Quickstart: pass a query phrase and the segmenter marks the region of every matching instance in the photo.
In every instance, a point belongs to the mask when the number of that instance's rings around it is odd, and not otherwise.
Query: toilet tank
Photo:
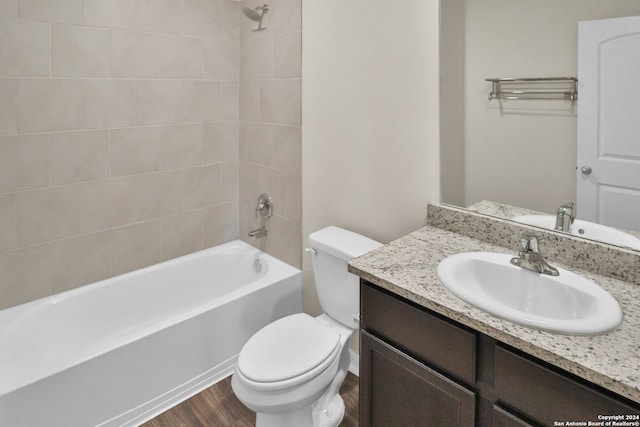
[[[335,226],[331,226],[309,234],[309,246],[316,252],[313,256],[313,267],[316,289],[323,312],[327,314],[349,328],[359,328],[357,317],[359,311],[359,278],[347,271],[347,262],[370,251],[382,246],[381,243],[356,233]]]

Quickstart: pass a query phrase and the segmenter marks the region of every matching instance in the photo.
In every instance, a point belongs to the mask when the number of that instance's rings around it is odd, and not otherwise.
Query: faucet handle
[[[521,238],[520,242],[521,248],[521,253],[534,252],[539,252],[539,241],[538,236],[525,234]]]
[[[534,252],[539,253],[539,241],[537,237],[538,236],[529,236],[529,238],[528,242],[530,251]]]

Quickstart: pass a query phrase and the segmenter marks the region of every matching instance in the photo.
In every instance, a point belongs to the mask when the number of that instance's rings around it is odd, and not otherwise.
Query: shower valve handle
[[[258,202],[256,208],[256,218],[260,217],[266,219],[272,217],[273,207],[273,203],[271,198],[268,193],[263,193],[258,197]]]

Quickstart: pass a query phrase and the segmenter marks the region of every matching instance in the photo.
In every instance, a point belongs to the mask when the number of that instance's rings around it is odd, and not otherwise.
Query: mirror
[[[488,100],[492,85],[485,78],[578,76],[578,21],[640,15],[640,2],[632,0],[539,0],[534,2],[523,0],[441,0],[441,200],[445,203],[507,218],[526,213],[547,213],[554,216],[561,205],[576,201],[577,104],[569,100]],[[485,210],[489,204],[492,212]]]

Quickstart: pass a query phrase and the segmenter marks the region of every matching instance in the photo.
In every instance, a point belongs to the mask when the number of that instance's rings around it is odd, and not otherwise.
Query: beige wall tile
[[[173,171],[136,176],[136,189],[137,219],[140,221],[179,213],[181,209],[182,171]]]
[[[239,162],[221,163],[222,181],[222,199],[225,201],[237,201],[239,198]]]
[[[238,44],[237,40],[217,39],[204,39],[204,78],[216,80],[238,80],[239,62]]]
[[[238,202],[231,202],[208,207],[204,210],[205,247],[215,246],[238,238],[238,217],[239,213],[238,208]]]
[[[232,1],[233,2],[222,1],[222,37],[231,40],[238,40],[239,36],[239,21],[240,15],[239,11],[241,3]]]
[[[13,134],[17,133],[18,109],[18,104],[17,100],[18,92],[18,85],[16,79],[0,79],[0,134]]]
[[[259,121],[261,112],[260,109],[261,103],[260,99],[261,95],[261,81],[257,80],[250,80],[246,81],[242,81],[239,90],[239,114],[241,120],[254,121]]]
[[[87,183],[82,186],[82,210],[83,232],[88,233],[133,223],[136,221],[136,183],[134,177],[126,177]]]
[[[221,101],[219,112],[218,120],[239,120],[239,101],[238,97],[239,91],[239,81],[225,81],[221,83],[222,88]]]
[[[301,125],[301,88],[299,79],[285,79],[283,80],[265,80],[261,82],[260,108],[261,120],[265,122],[278,124]]]
[[[160,66],[163,53],[163,37],[159,35],[139,32],[127,31],[113,31],[112,36],[112,77],[135,78],[158,78]]]
[[[257,239],[248,237],[249,232],[264,225],[264,220],[257,219],[255,216],[255,211],[257,196],[256,194],[256,200],[254,200],[250,203],[246,202],[239,202],[239,215],[238,219],[239,223],[239,238],[248,243],[264,251],[267,250],[267,247],[265,239]],[[269,228],[271,228],[269,223]]]
[[[222,2],[225,0],[184,0],[183,34],[188,35],[210,37],[218,37],[223,34],[222,15]]]
[[[158,171],[160,166],[161,145],[160,140],[160,128],[154,127],[143,127],[139,128],[115,129],[110,131],[110,139],[111,147],[110,151],[111,159],[111,176],[117,176],[139,174]]]
[[[176,36],[163,36],[163,54],[160,66],[160,78],[199,79],[203,77],[203,46],[202,39],[194,38],[188,38]]]
[[[53,185],[65,184],[109,178],[109,136],[108,131],[100,131],[86,131],[62,133],[56,133],[52,135],[51,146],[51,180]]]
[[[297,78],[301,77],[301,61],[302,47],[301,32],[291,32],[293,33],[277,34],[274,37],[273,76],[276,78]]]
[[[101,232],[51,243],[52,275],[52,283],[53,293],[58,293],[110,277],[110,232]]]
[[[247,162],[241,162],[239,166],[239,179],[240,201],[247,203],[253,206],[253,211],[255,214],[255,208],[259,194],[265,191],[260,188],[258,184],[258,166]]]
[[[242,161],[247,161],[248,159],[247,135],[247,128],[250,122],[244,121],[239,121],[239,127],[238,131],[239,135],[239,143],[238,147],[239,153],[239,159]]]
[[[16,248],[17,246],[17,196],[14,194],[9,194],[0,196],[0,252]]]
[[[0,0],[0,18],[13,19],[18,19],[18,0]]]
[[[240,57],[240,80],[261,79],[269,79],[273,78],[274,57],[274,46],[273,37],[258,37],[247,39],[241,42]]]
[[[161,221],[158,219],[111,230],[111,246],[112,274],[116,275],[142,268],[162,261],[161,250]]]
[[[183,183],[183,196],[182,205],[184,210],[191,210],[220,203],[223,201],[222,182],[222,171],[220,165],[210,165],[206,166],[184,170]]]
[[[204,161],[204,132],[202,124],[188,124],[184,125],[169,126],[160,128],[161,160],[161,169],[171,169],[202,165]]]
[[[0,297],[0,310],[52,294],[50,246],[42,245],[13,251],[0,253]]]
[[[84,0],[84,25],[96,26],[114,28],[132,29],[135,27],[136,13],[136,0]]]
[[[57,23],[78,24],[82,24],[83,8],[83,4],[82,0],[20,0],[19,11],[21,19],[28,20],[40,21]]]
[[[84,128],[102,128],[131,126],[135,124],[136,99],[135,82],[130,80],[106,79],[88,79],[83,81],[83,90],[82,99],[83,115],[82,120]]]
[[[0,136],[0,193],[18,191],[49,186],[49,165],[50,159],[49,150],[50,136],[46,134],[34,135]]]
[[[252,163],[263,166],[271,166],[272,162],[273,144],[273,127],[270,125],[250,122],[246,124],[246,130],[244,133],[245,142],[247,147],[247,155],[246,160]]]
[[[75,236],[81,234],[82,220],[82,201],[80,188],[77,184],[68,186],[56,187],[25,192],[18,195],[18,241],[20,246],[27,246]]]
[[[302,239],[300,222],[291,221],[278,216],[275,216],[270,219],[270,223],[267,227],[269,231],[267,246],[269,253],[276,254],[277,257],[287,263],[297,268],[301,268]]]
[[[273,126],[273,146],[272,163],[273,167],[290,173],[297,174],[301,174],[301,147],[302,143],[301,134],[301,127],[295,126]]]
[[[296,31],[300,31],[302,28],[302,2],[299,0],[272,0],[269,5],[275,10],[279,11],[279,13],[270,14],[270,30],[274,33],[280,33]]]
[[[180,122],[182,115],[181,99],[182,93],[182,82],[174,80],[146,80],[137,82],[136,94],[137,98],[136,111],[137,124],[141,125],[152,124],[171,124]]]
[[[182,89],[181,102],[183,106],[182,115],[182,121],[187,122],[207,122],[220,120],[222,108],[221,104],[222,98],[222,83],[214,81],[183,81]]]
[[[21,133],[48,131],[58,131],[80,129],[82,122],[82,84],[81,80],[65,79],[20,79],[18,85],[18,128]]]
[[[52,74],[56,77],[108,77],[110,73],[111,62],[110,58],[111,42],[111,34],[109,30],[75,26],[59,25],[53,25],[52,32]]]
[[[239,148],[238,150],[239,138],[238,123],[234,121],[224,121],[226,122],[206,123],[204,125],[205,159],[205,163],[216,163],[234,161],[239,160]]]
[[[284,193],[284,200],[282,200],[282,209],[280,212],[281,216],[292,221],[300,223],[301,221],[301,175],[299,175],[284,173],[283,185]]]
[[[48,76],[50,72],[51,55],[50,50],[50,25],[41,23],[26,22],[10,20],[4,20],[0,26],[0,76]]]
[[[144,31],[167,33],[180,33],[182,29],[182,2],[174,0],[137,0],[136,5],[136,29]]]
[[[162,255],[163,259],[171,259],[204,249],[204,210],[197,210],[172,216],[162,218]]]

